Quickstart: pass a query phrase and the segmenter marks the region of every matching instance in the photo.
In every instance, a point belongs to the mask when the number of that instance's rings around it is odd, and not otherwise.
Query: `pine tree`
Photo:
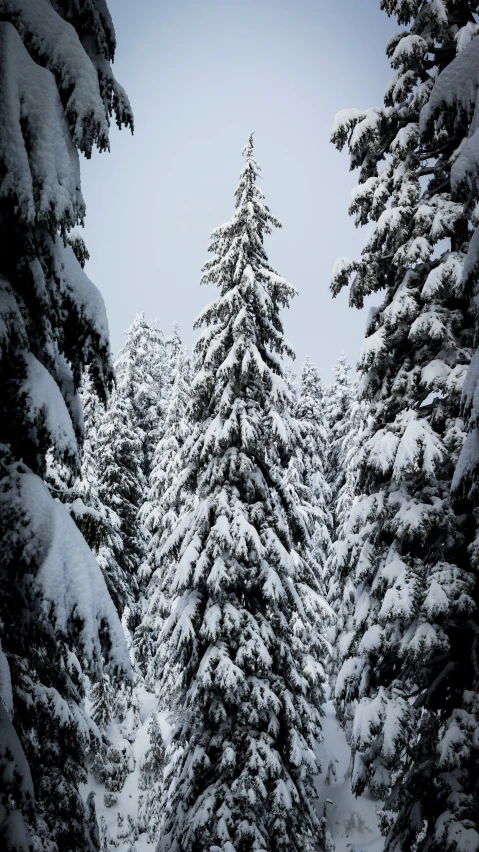
[[[92,790],[87,796],[86,805],[89,844],[87,848],[89,852],[100,852],[100,845],[101,845],[99,828],[96,816],[96,811],[94,798],[95,794]]]
[[[328,436],[325,420],[324,399],[324,389],[315,365],[308,358],[303,365],[298,399],[296,410],[300,436],[304,469],[304,482],[311,492],[314,518],[310,549],[313,557],[323,573],[331,544],[330,534],[332,526],[332,519],[328,507],[331,499],[330,490],[325,476]]]
[[[138,513],[146,488],[146,481],[141,468],[142,450],[141,441],[133,425],[132,403],[116,389],[111,395],[108,406],[100,418],[95,446],[98,481],[98,495],[103,505],[116,514],[120,522],[118,531],[121,541],[120,549],[114,540],[99,553],[104,573],[108,575],[112,586],[116,586],[116,598],[120,598],[122,606],[133,605],[138,596],[138,573],[145,557],[146,537],[144,529],[138,518]]]
[[[128,330],[125,343],[115,362],[118,393],[131,402],[131,417],[133,429],[141,439],[141,468],[147,481],[151,471],[155,449],[163,431],[162,424],[165,414],[165,402],[167,394],[168,372],[167,353],[163,334],[156,321],[147,320],[144,313],[139,313]]]
[[[330,490],[324,475],[327,449],[327,432],[324,424],[323,391],[321,380],[313,363],[308,358],[302,368],[300,387],[296,386],[294,376],[286,371],[286,380],[291,396],[291,408],[296,424],[296,434],[294,451],[290,459],[284,482],[303,517],[309,533],[309,552],[324,594],[323,573],[331,544],[330,533],[332,521],[328,506],[330,501]]]
[[[320,820],[320,825],[319,836],[321,845],[321,849],[325,852],[335,852],[336,847],[333,838],[327,814],[327,805],[331,803],[329,799],[325,801],[323,815]],[[351,852],[353,852],[352,844],[347,844]]]
[[[351,430],[351,410],[355,395],[353,384],[349,375],[350,367],[343,352],[340,357],[333,369],[334,380],[327,390],[324,403],[326,426],[328,433],[328,450],[325,465],[325,473],[330,489],[330,508],[332,516],[332,527],[333,537],[336,537],[338,522],[336,516],[337,500],[345,480],[345,453],[348,443],[348,436]]]
[[[33,849],[51,852],[84,852],[93,842],[91,810],[83,802],[77,786],[85,780],[87,749],[94,746],[94,731],[83,710],[85,671],[93,681],[101,676],[102,657],[108,657],[114,671],[129,672],[121,629],[96,562],[64,506],[54,500],[43,482],[48,450],[57,462],[78,469],[81,410],[77,393],[85,365],[89,365],[96,391],[104,398],[112,377],[106,317],[101,296],[87,277],[67,237],[71,228],[83,221],[85,209],[80,187],[78,150],[90,157],[93,148],[108,149],[109,120],[114,113],[119,126],[133,124],[127,98],[112,76],[110,64],[115,50],[114,30],[105,3],[91,0],[86,10],[73,3],[25,0],[21,3],[3,3],[0,25],[0,60],[2,67],[0,147],[0,266],[1,270],[0,411],[0,500],[1,582],[0,619],[3,664],[12,690],[8,708],[1,705],[0,784],[0,846],[8,852]]]
[[[166,365],[166,375],[170,388],[174,380],[174,377],[179,356],[182,349],[182,343],[179,331],[179,325],[175,322],[173,325],[173,332],[165,339]],[[165,398],[169,398],[167,393]]]
[[[165,772],[159,850],[282,850],[317,849],[318,818],[314,809],[315,741],[320,735],[320,706],[323,698],[322,643],[317,626],[324,604],[317,591],[317,579],[307,562],[306,535],[301,516],[276,473],[278,464],[286,470],[295,433],[278,356],[291,353],[283,337],[279,308],[287,306],[295,290],[269,265],[262,240],[278,223],[267,208],[256,182],[260,170],[253,156],[252,135],[244,151],[245,163],[236,192],[236,207],[233,219],[213,232],[210,250],[214,255],[204,266],[202,282],[217,284],[221,293],[203,312],[196,324],[206,326],[197,344],[198,370],[193,383],[191,412],[199,430],[186,467],[189,487],[198,494],[198,503],[178,526],[164,548],[178,555],[167,576],[169,600],[177,597],[161,635],[169,651],[160,686],[160,700],[172,707],[174,723]],[[172,691],[172,671],[177,677]]]
[[[334,379],[325,394],[325,416],[327,433],[328,451],[325,464],[326,476],[330,490],[331,542],[324,570],[324,584],[328,601],[337,616],[325,634],[331,644],[332,653],[328,663],[330,682],[334,685],[351,633],[351,627],[356,601],[355,583],[348,566],[342,571],[342,557],[350,510],[358,494],[358,472],[364,429],[364,419],[367,406],[365,401],[355,402],[356,388],[349,375],[350,368],[343,352],[333,369]],[[346,733],[349,738],[350,708],[339,703],[336,708],[338,719],[346,726]]]
[[[153,713],[148,727],[149,745],[147,751],[143,754],[140,767],[141,771],[140,788],[146,791],[139,801],[138,818],[140,831],[146,832],[149,842],[156,844],[162,816],[160,797],[160,784],[165,766],[165,749],[162,730],[157,713]]]
[[[442,764],[452,778],[448,791],[451,804],[449,818],[444,819],[442,832],[451,846],[454,841],[479,849],[479,792],[477,782],[477,767],[479,763],[479,747],[476,735],[479,725],[479,679],[478,626],[479,596],[477,580],[479,561],[479,516],[477,508],[477,489],[479,458],[477,439],[478,414],[477,379],[478,351],[476,347],[463,387],[462,404],[467,426],[467,434],[453,478],[453,492],[457,513],[473,522],[467,536],[470,565],[475,578],[474,591],[475,610],[467,623],[462,622],[456,638],[460,668],[454,701],[450,703],[448,719],[442,727],[440,744]],[[451,158],[450,185],[453,200],[463,203],[463,216],[473,228],[465,259],[461,284],[475,322],[475,348],[478,342],[477,288],[479,234],[477,168],[477,97],[479,82],[477,71],[478,41],[477,3],[467,3],[462,11],[463,16],[454,35],[458,54],[438,77],[429,102],[421,117],[421,129],[426,139],[431,139],[439,132],[446,141],[444,155]],[[471,823],[466,822],[469,813],[473,815]]]
[[[105,407],[92,392],[91,383],[87,376],[82,385],[81,396],[84,413],[85,432],[81,458],[81,476],[74,482],[72,494],[74,498],[69,508],[71,514],[96,556],[103,573],[111,597],[121,617],[125,607],[132,599],[132,590],[128,572],[123,565],[124,547],[122,532],[122,522],[108,488],[102,487],[100,473],[102,456],[100,450],[100,428],[106,416]]]
[[[181,468],[182,450],[192,431],[188,416],[188,407],[190,398],[191,368],[187,351],[175,345],[179,340],[177,333],[173,338],[174,344],[170,350],[169,369],[171,380],[163,435],[156,448],[147,499],[141,508],[141,517],[150,536],[147,561],[150,579],[145,595],[146,605],[141,622],[136,631],[134,641],[137,660],[151,686],[158,682],[164,650],[158,636],[168,608],[163,586],[165,566],[162,548],[182,517],[192,507],[193,497],[181,486]]]
[[[369,409],[368,402],[364,399],[353,403],[349,414],[350,422],[339,451],[341,462],[343,483],[336,497],[335,512],[335,531],[325,568],[324,583],[327,590],[327,599],[337,617],[325,633],[331,644],[332,652],[328,667],[331,684],[334,688],[338,671],[355,635],[354,624],[355,610],[363,588],[356,583],[348,560],[344,558],[349,544],[349,527],[350,515],[355,504],[362,496],[359,489],[359,481],[362,461],[370,423],[368,419]],[[339,720],[345,728],[348,741],[350,740],[352,719],[354,715],[354,707],[346,700],[336,702],[336,712]]]
[[[109,830],[104,816],[101,816],[100,821],[100,848],[101,852],[111,852],[118,846],[118,842],[114,839],[113,839]]]
[[[110,677],[106,669],[103,673],[103,677],[94,684],[90,694],[91,706],[90,715],[94,722],[100,729],[104,730],[111,721],[114,695]]]
[[[354,759],[353,788],[358,794],[366,787],[384,797],[393,817],[386,839],[386,850],[460,850],[478,848],[477,801],[465,731],[470,723],[470,699],[463,689],[472,681],[464,667],[464,649],[471,646],[474,578],[466,554],[468,517],[454,512],[450,495],[451,478],[464,438],[460,412],[461,385],[470,358],[471,334],[467,296],[460,280],[469,234],[465,207],[451,196],[451,169],[456,141],[439,122],[422,132],[442,70],[461,48],[462,37],[474,27],[471,3],[383,0],[381,6],[410,27],[391,39],[387,50],[396,73],[387,91],[384,109],[347,110],[337,117],[332,139],[340,149],[347,141],[354,167],[359,167],[360,186],[353,192],[351,208],[358,224],[375,223],[359,261],[339,261],[332,286],[335,294],[355,271],[350,293],[350,303],[361,307],[365,294],[385,289],[384,303],[371,314],[360,361],[362,397],[371,403],[371,417],[357,481],[362,495],[352,507],[337,569],[352,576],[357,586],[353,630],[336,687],[337,700],[356,707],[352,735]]]

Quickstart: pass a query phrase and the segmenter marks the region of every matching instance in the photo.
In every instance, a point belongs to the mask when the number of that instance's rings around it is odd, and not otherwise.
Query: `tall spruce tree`
[[[74,483],[71,492],[67,495],[69,511],[96,556],[103,573],[111,597],[120,616],[123,612],[124,608],[132,599],[132,590],[128,572],[123,565],[124,542],[121,533],[121,519],[113,504],[111,491],[107,488],[102,488],[100,480],[100,467],[99,432],[105,412],[105,405],[99,402],[88,376],[84,376],[81,390],[81,398],[84,414],[84,438],[81,455],[81,474]],[[105,501],[102,495],[102,489],[107,496]]]
[[[440,132],[446,142],[444,155],[451,158],[450,185],[452,197],[463,204],[463,214],[473,229],[465,259],[461,283],[475,323],[475,351],[463,386],[462,403],[467,425],[467,436],[454,474],[453,489],[457,512],[472,520],[468,550],[475,578],[474,595],[475,609],[469,621],[462,625],[457,638],[462,652],[457,696],[462,688],[462,701],[455,700],[443,728],[440,746],[442,761],[454,780],[454,789],[450,791],[457,812],[460,807],[466,817],[471,812],[475,815],[467,831],[460,831],[471,848],[479,848],[479,788],[477,782],[477,768],[479,764],[479,744],[476,736],[479,726],[479,586],[477,579],[479,563],[479,517],[477,496],[479,467],[478,434],[478,332],[479,212],[477,133],[479,79],[478,70],[479,43],[477,17],[478,3],[467,3],[468,19],[463,18],[454,35],[458,54],[439,76],[427,106],[421,116],[421,129],[426,139]],[[454,819],[445,824],[450,838],[458,834]]]
[[[81,413],[77,392],[84,367],[89,364],[95,388],[104,397],[112,376],[106,318],[102,298],[86,276],[66,234],[83,220],[85,209],[81,193],[78,151],[90,156],[94,146],[107,150],[110,117],[115,114],[118,125],[133,124],[127,98],[112,76],[110,64],[115,50],[114,29],[105,3],[96,0],[80,5],[66,1],[25,0],[1,3],[0,40],[1,85],[0,162],[0,250],[1,324],[0,351],[0,495],[1,587],[0,614],[2,687],[0,745],[0,840],[1,849],[79,852],[97,847],[93,803],[84,804],[77,786],[84,780],[87,751],[94,743],[94,732],[83,709],[84,671],[94,680],[101,676],[102,658],[109,658],[113,669],[129,670],[122,632],[98,566],[64,506],[53,500],[43,482],[48,449],[57,461],[78,468]]]
[[[360,498],[359,481],[364,450],[368,435],[369,421],[368,417],[369,407],[367,400],[363,399],[353,403],[349,413],[349,427],[345,433],[340,451],[343,483],[336,497],[334,509],[335,524],[333,538],[324,573],[324,585],[327,591],[327,599],[336,616],[326,634],[331,644],[332,652],[329,662],[330,683],[334,686],[339,669],[355,635],[354,620],[357,601],[362,592],[361,585],[357,584],[348,559],[344,555],[350,544],[349,537],[350,533],[349,522],[352,508]],[[346,736],[350,739],[352,718],[354,717],[354,708],[349,701],[341,701],[336,704],[337,717],[346,729]]]
[[[168,371],[167,351],[163,334],[156,320],[148,321],[143,312],[136,315],[135,319],[126,334],[126,341],[115,361],[118,391],[125,398],[129,399],[132,409],[131,418],[133,427],[141,441],[141,469],[147,480],[151,472],[155,450],[163,430],[163,422],[166,412],[165,405],[167,397]]]
[[[336,294],[355,272],[350,291],[350,303],[360,307],[366,294],[385,289],[384,302],[370,317],[360,362],[362,396],[371,403],[371,419],[357,483],[362,495],[352,507],[337,569],[354,577],[357,588],[353,630],[336,687],[337,700],[356,707],[352,735],[354,762],[353,787],[358,794],[366,787],[385,799],[392,816],[386,840],[386,850],[462,850],[479,848],[478,812],[471,752],[466,746],[470,696],[463,691],[471,682],[465,650],[472,641],[471,620],[475,579],[467,555],[468,517],[454,511],[450,496],[451,478],[464,438],[460,409],[461,387],[470,357],[472,338],[467,296],[460,278],[469,236],[465,206],[451,196],[451,169],[456,141],[439,120],[422,133],[421,114],[427,117],[441,73],[461,48],[463,37],[475,33],[474,5],[467,2],[428,2],[417,0],[383,0],[381,6],[408,26],[390,40],[387,51],[396,73],[387,91],[383,109],[347,110],[337,117],[332,140],[340,149],[347,141],[353,167],[359,168],[359,185],[352,195],[351,210],[358,224],[375,223],[360,260],[338,262],[332,290]]]
[[[166,577],[169,599],[178,596],[161,634],[169,652],[160,687],[160,699],[173,710],[173,727],[163,790],[159,850],[308,850],[318,849],[318,818],[314,809],[315,741],[320,735],[320,707],[323,696],[322,642],[317,630],[324,604],[318,593],[316,576],[309,566],[303,521],[276,471],[279,462],[285,471],[292,450],[295,432],[278,356],[290,350],[283,337],[279,308],[287,306],[295,290],[269,265],[262,240],[279,224],[271,214],[256,183],[259,169],[253,155],[252,135],[244,151],[245,163],[235,195],[236,207],[232,220],[213,232],[210,250],[214,255],[204,266],[202,282],[217,284],[220,295],[204,310],[197,324],[206,326],[197,344],[198,370],[193,383],[192,414],[199,430],[186,467],[189,487],[198,494],[198,502],[164,545],[165,556],[172,550],[177,556]],[[172,691],[171,671],[176,673],[176,688]]]
[[[303,480],[310,493],[312,520],[310,551],[319,568],[322,576],[331,546],[332,519],[329,509],[330,491],[325,474],[327,455],[328,434],[325,421],[324,389],[316,367],[308,357],[302,368],[298,397],[295,409],[295,415],[298,423],[300,452],[301,456]]]
[[[168,602],[165,597],[164,581],[165,577],[165,560],[162,556],[163,546],[184,515],[193,505],[193,495],[181,487],[182,451],[185,444],[191,436],[191,426],[188,415],[190,397],[191,369],[187,350],[175,347],[170,350],[170,364],[171,382],[163,435],[156,448],[147,499],[142,507],[141,515],[149,535],[147,560],[150,579],[145,595],[146,603],[144,613],[135,634],[136,657],[149,684],[152,688],[158,680],[165,651],[159,638],[164,619],[168,611]]]
[[[146,491],[146,481],[142,469],[142,441],[134,427],[131,400],[117,389],[112,393],[107,407],[100,416],[95,446],[98,479],[97,489],[101,503],[117,516],[120,522],[118,530],[122,545],[117,549],[115,541],[107,542],[112,546],[102,553],[105,573],[109,574],[111,583],[119,582],[116,595],[123,607],[129,605],[132,610],[138,597],[140,568],[146,556],[146,533],[137,515]]]
[[[352,427],[351,410],[355,395],[353,384],[350,375],[350,367],[346,360],[346,355],[342,352],[333,369],[333,382],[326,390],[324,403],[326,427],[328,431],[328,448],[325,469],[327,481],[330,488],[330,509],[332,516],[332,527],[334,537],[336,537],[336,530],[338,523],[336,516],[336,503],[345,479],[345,451],[348,443],[347,437]]]

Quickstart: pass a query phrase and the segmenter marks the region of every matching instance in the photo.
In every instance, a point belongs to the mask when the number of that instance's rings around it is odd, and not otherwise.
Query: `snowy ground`
[[[126,822],[129,814],[136,823],[138,812],[138,799],[142,792],[138,786],[140,760],[146,751],[149,744],[148,727],[152,712],[157,708],[157,700],[154,694],[139,686],[137,692],[140,704],[140,725],[137,731],[135,740],[131,745],[132,756],[134,764],[133,771],[128,774],[123,789],[117,795],[119,800],[111,807],[105,807],[104,802],[105,789],[102,784],[97,784],[91,774],[82,792],[85,797],[92,789],[95,793],[95,802],[98,821],[104,816],[110,834],[113,841],[117,841],[116,849],[120,852],[130,852],[132,848],[132,837],[126,838],[118,842],[117,837],[117,814],[121,812]],[[141,834],[134,842],[133,850],[137,852],[153,852],[155,844],[148,843],[147,834]],[[120,734],[119,727],[115,725],[110,725],[106,734],[114,746],[125,742]]]
[[[323,771],[317,783],[320,813],[324,812],[325,799],[330,799],[332,803],[325,806],[330,830],[335,844],[336,852],[382,852],[385,840],[380,836],[376,811],[378,804],[365,794],[356,800],[351,791],[350,779],[345,777],[349,765],[350,753],[344,733],[337,720],[332,702],[328,701],[324,708],[326,714],[322,722],[324,739],[318,751]],[[330,761],[335,761],[336,780],[326,786],[325,780]]]
[[[342,729],[337,721],[332,703],[327,701],[324,709],[326,714],[323,720],[324,741],[319,748],[319,755],[323,769],[317,783],[319,798],[318,807],[322,815],[324,808],[325,800],[330,799],[332,803],[326,805],[327,817],[337,852],[382,852],[384,842],[380,835],[376,813],[377,803],[366,796],[357,799],[352,795],[349,778],[345,778],[349,763],[350,752]],[[105,789],[90,776],[82,792],[85,798],[92,789],[96,794],[95,799],[98,821],[104,816],[116,852],[153,852],[155,845],[148,842],[146,834],[142,834],[133,843],[133,836],[117,840],[117,812],[123,813],[126,828],[129,814],[136,823],[138,811],[138,799],[141,792],[138,787],[140,759],[149,745],[148,728],[151,715],[156,707],[156,697],[142,687],[138,687],[138,696],[141,708],[140,715],[141,723],[131,747],[132,755],[132,770],[126,779],[123,789],[118,795],[118,802],[108,809],[104,804]],[[123,742],[118,727],[112,724],[107,733],[113,744],[117,745]],[[324,784],[330,761],[335,761],[336,777],[329,785]]]

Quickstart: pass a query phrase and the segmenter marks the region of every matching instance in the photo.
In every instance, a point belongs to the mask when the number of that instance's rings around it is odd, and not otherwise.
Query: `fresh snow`
[[[384,839],[380,834],[377,811],[382,805],[366,793],[356,799],[351,790],[350,763],[350,750],[344,730],[338,722],[332,701],[327,701],[324,707],[324,716],[322,722],[324,741],[317,749],[317,754],[323,768],[316,782],[318,794],[317,810],[320,815],[326,814],[328,824],[335,846],[335,852],[381,852],[384,848]]]
[[[87,782],[79,788],[85,801],[89,793],[93,791],[98,822],[104,819],[109,832],[113,840],[117,840],[118,814],[122,814],[126,823],[130,816],[136,828],[139,811],[139,798],[147,792],[141,789],[141,775],[142,761],[150,745],[149,727],[152,715],[157,709],[157,697],[139,683],[135,688],[135,693],[140,709],[140,721],[132,743],[123,736],[118,719],[114,719],[107,727],[105,734],[112,745],[120,748],[124,747],[130,757],[130,771],[127,775],[122,790],[113,794],[118,800],[108,808],[105,804],[104,798],[106,790],[104,786],[96,781],[90,773]],[[156,842],[149,842],[147,832],[138,835],[135,844],[137,852],[152,852],[156,846]],[[156,713],[164,741],[167,742],[170,730],[165,713]],[[130,852],[133,837],[129,835],[118,842],[117,852]]]
[[[98,663],[102,655],[99,634],[103,622],[108,626],[111,642],[111,660],[128,677],[130,670],[130,664],[124,635],[98,564],[66,508],[58,501],[52,499],[44,483],[35,474],[25,473],[21,481],[21,493],[32,536],[41,543],[45,556],[35,580],[41,588],[41,595],[46,615],[53,604],[54,622],[58,630],[68,634],[72,618],[79,619],[82,648],[87,660]]]
[[[323,730],[323,742],[316,747],[317,758],[321,765],[321,771],[316,780],[318,798],[315,807],[319,816],[323,815],[326,807],[327,820],[335,845],[336,852],[376,852],[383,852],[385,839],[380,836],[377,812],[381,804],[366,793],[357,798],[351,792],[350,760],[350,750],[345,733],[337,719],[332,701],[328,700],[324,705]],[[118,813],[122,814],[126,824],[129,816],[137,825],[139,806],[139,797],[145,794],[140,783],[142,760],[148,749],[150,742],[148,730],[152,716],[157,710],[157,697],[141,685],[135,687],[140,709],[140,723],[136,731],[134,742],[130,744],[121,733],[119,721],[114,719],[105,732],[112,745],[128,748],[131,770],[127,776],[123,789],[115,794],[117,801],[110,807],[106,807],[104,801],[105,788],[90,775],[86,784],[80,787],[84,801],[92,790],[95,795],[95,803],[98,822],[104,819],[112,839],[117,841]],[[137,852],[153,852],[157,842],[149,841],[147,833],[142,832],[134,842]],[[156,713],[165,743],[169,738],[170,728],[165,713]],[[130,852],[133,837],[129,835],[118,841],[117,852]],[[283,785],[277,795],[288,796],[287,790]],[[267,698],[262,685],[258,682],[263,701]]]

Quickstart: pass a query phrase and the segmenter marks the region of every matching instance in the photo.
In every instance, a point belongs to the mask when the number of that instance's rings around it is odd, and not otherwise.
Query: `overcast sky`
[[[287,335],[297,354],[296,370],[308,354],[316,362],[325,381],[342,349],[354,366],[364,334],[365,313],[348,307],[346,292],[333,301],[328,290],[333,263],[338,255],[358,256],[366,233],[357,231],[347,214],[351,189],[356,182],[345,153],[339,154],[329,141],[334,114],[342,108],[378,106],[392,72],[384,52],[388,38],[398,27],[379,9],[379,0],[109,0],[118,40],[115,74],[128,92],[135,116],[135,133],[111,131],[111,154],[96,155],[82,164],[83,191],[88,208],[84,235],[91,257],[86,270],[105,296],[114,353],[123,344],[124,332],[139,310],[158,320],[166,335],[177,320],[183,340],[191,346],[197,336],[191,327],[202,306],[214,297],[214,289],[198,285],[212,229],[230,218],[234,208],[233,194],[242,165],[241,152],[250,131],[255,131],[255,154],[261,166],[266,203],[284,226],[265,242],[270,262],[297,288],[298,294],[284,320]]]

